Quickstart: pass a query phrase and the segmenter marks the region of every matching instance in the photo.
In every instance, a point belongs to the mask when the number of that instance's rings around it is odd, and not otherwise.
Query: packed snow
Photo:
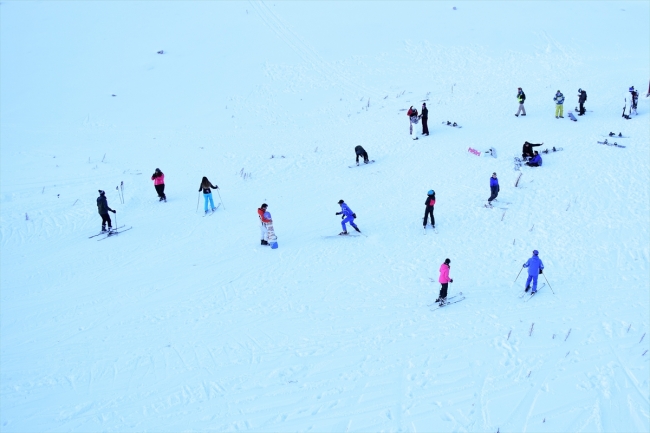
[[[0,431],[297,431],[648,432],[650,428],[650,153],[649,100],[645,95],[650,75],[650,2],[35,2],[3,1],[0,5],[0,266]],[[545,266],[537,295],[522,297],[527,271],[517,274],[536,248]],[[514,169],[524,141],[564,150],[543,155],[543,167]],[[105,190],[114,225],[132,229],[111,237],[99,236],[98,190]],[[428,104],[430,135],[411,140],[406,110]],[[464,300],[433,311],[439,292],[438,269],[450,258],[449,297],[463,293]],[[260,245],[258,206],[269,204],[279,248]],[[220,189],[213,191],[217,212],[204,218],[199,183],[204,175]],[[355,212],[361,232],[340,237],[340,199]],[[436,191],[436,231],[421,229],[426,192]],[[637,117],[621,118],[632,84],[640,91]],[[164,171],[167,202],[159,202],[151,178],[156,167]],[[578,105],[577,89],[587,90],[586,114],[573,123],[566,115]],[[491,173],[497,172],[501,190],[493,208],[486,208]],[[354,146],[363,145],[374,164],[354,166]],[[515,117],[518,86],[525,90],[527,117]],[[554,118],[556,90],[565,94],[564,119]],[[597,144],[606,139],[625,148]],[[611,139],[609,131],[630,137]]]

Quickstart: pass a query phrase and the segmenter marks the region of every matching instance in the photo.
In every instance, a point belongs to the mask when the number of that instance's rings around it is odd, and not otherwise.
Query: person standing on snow
[[[423,226],[425,230],[428,220],[429,215],[431,219],[431,224],[434,229],[435,227],[435,220],[433,210],[434,212],[435,198],[435,190],[428,190],[427,197],[425,201],[425,211],[423,221]]]
[[[522,266],[528,269],[528,277],[526,281],[525,292],[529,292],[530,288],[531,279],[533,284],[532,289],[532,294],[535,294],[537,291],[537,283],[539,274],[543,273],[544,266],[541,260],[538,255],[539,254],[537,250],[533,250],[533,256]]]
[[[526,116],[526,112],[524,106],[524,104],[526,97],[521,87],[518,88],[517,98],[519,103],[519,107],[517,112],[515,116],[519,117],[520,112],[522,116]]]
[[[423,130],[422,135],[427,136],[429,135],[428,124],[427,125],[428,119],[428,110],[426,106],[426,103],[423,103],[421,112],[422,126]]]
[[[355,147],[356,159],[356,164],[358,167],[359,163],[359,157],[362,156],[365,164],[368,164],[369,160],[368,154],[362,146],[359,145]]]
[[[490,186],[491,194],[488,200],[488,206],[492,206],[491,202],[497,197],[500,190],[497,175],[496,173],[493,173],[490,179]]]
[[[580,88],[578,91],[580,93],[578,94],[579,100],[579,114],[577,115],[581,116],[584,115],[586,110],[585,111],[584,104],[587,99],[587,92]]]
[[[154,182],[154,186],[159,197],[159,201],[166,201],[166,197],[164,193],[165,184],[164,181],[164,173],[158,168],[156,168],[154,173],[151,178]]]
[[[108,231],[109,232],[112,230],[112,223],[110,217],[108,213],[109,211],[115,213],[117,212],[108,206],[107,200],[105,196],[105,191],[99,189],[98,191],[100,195],[97,199],[98,212],[102,219],[102,226],[101,231],[104,232]],[[108,226],[108,230],[106,228],[106,223]]]
[[[534,151],[534,157],[529,161],[525,163],[528,166],[533,167],[537,167],[542,166],[542,160],[541,155],[539,155],[538,151]]]
[[[556,104],[555,117],[556,119],[561,118],[563,118],[563,103],[565,98],[564,97],[562,93],[558,90],[554,98],[552,99],[554,100]]]
[[[634,89],[634,85],[629,88],[629,91],[631,95],[631,102],[629,114],[630,116],[633,114],[637,115],[637,107],[639,92]]]
[[[218,186],[212,185],[208,178],[204,176],[202,179],[198,192],[203,191],[204,197],[204,208],[205,214],[208,214],[208,202],[210,203],[211,209],[213,213],[216,209],[213,200],[211,190],[210,188],[218,189]]]
[[[361,233],[360,230],[354,222],[356,215],[348,206],[343,200],[339,200],[338,204],[341,206],[341,212],[337,212],[336,215],[343,215],[341,224],[344,231],[338,235],[348,235],[346,224],[349,222],[352,227],[358,232]]]
[[[413,140],[417,140],[418,139],[417,135],[416,126],[418,122],[419,118],[418,111],[411,106],[407,113],[408,118],[409,116],[410,126],[410,136],[411,134]]]
[[[542,145],[545,143],[536,144],[530,143],[526,141],[523,145],[522,148],[522,158],[525,160],[534,157],[533,147],[537,147]]]
[[[436,302],[438,302],[440,306],[444,305],[446,300],[448,289],[448,284],[453,283],[453,279],[449,278],[450,264],[450,259],[446,258],[443,264],[441,264],[439,271],[440,272],[439,281],[441,283],[441,287],[439,296]]]
[[[264,203],[257,210],[260,221],[261,241],[261,245],[269,245],[268,240],[268,235],[267,224],[273,223],[267,211],[268,204]]]

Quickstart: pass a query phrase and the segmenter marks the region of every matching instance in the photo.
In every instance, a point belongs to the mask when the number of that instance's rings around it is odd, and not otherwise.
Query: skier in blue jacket
[[[341,206],[341,212],[337,212],[336,215],[343,215],[341,224],[344,231],[339,234],[341,235],[348,235],[346,224],[349,222],[352,227],[358,232],[360,233],[360,230],[354,222],[356,215],[348,206],[343,200],[339,200],[338,204]]]
[[[533,255],[523,266],[524,268],[528,268],[528,277],[526,283],[525,292],[529,291],[530,287],[531,279],[533,284],[532,289],[532,293],[535,294],[537,290],[537,285],[538,275],[543,273],[544,266],[541,260],[538,255],[539,254],[537,250],[533,250]]]
[[[490,184],[491,194],[488,200],[488,206],[492,206],[491,202],[497,197],[500,190],[497,175],[496,173],[493,173],[490,179]]]

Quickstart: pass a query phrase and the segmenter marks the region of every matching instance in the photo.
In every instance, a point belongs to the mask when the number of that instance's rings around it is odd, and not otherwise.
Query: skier
[[[542,166],[542,160],[541,156],[538,151],[534,151],[534,157],[527,162],[526,163],[527,166],[534,167]]]
[[[578,91],[579,92],[578,97],[579,95],[579,114],[577,115],[581,116],[585,114],[585,110],[584,105],[587,99],[587,92],[580,88]]]
[[[268,235],[267,224],[273,223],[271,219],[270,220],[270,215],[267,211],[268,204],[264,203],[257,210],[260,221],[261,241],[261,245],[269,245],[268,240]]]
[[[637,111],[637,107],[639,92],[634,89],[634,85],[629,88],[629,92],[631,93],[631,103],[630,107],[629,116],[633,114],[638,115]]]
[[[359,145],[355,147],[356,159],[356,164],[358,167],[359,163],[359,157],[363,155],[364,163],[368,165],[369,159],[368,154],[362,146]]]
[[[212,185],[208,178],[204,176],[202,179],[200,186],[199,191],[203,191],[204,197],[204,209],[206,216],[208,213],[208,202],[210,203],[211,209],[214,212],[216,209],[213,200],[211,190],[210,188],[218,189],[218,186]]]
[[[453,283],[453,279],[449,278],[450,264],[450,259],[446,258],[443,264],[441,264],[439,271],[440,272],[439,281],[441,283],[441,287],[438,299],[436,301],[440,306],[444,306],[447,295],[448,287],[448,283]]]
[[[428,119],[428,110],[426,106],[426,103],[423,103],[421,112],[422,126],[423,130],[422,135],[427,136],[429,135],[428,124],[427,125]]]
[[[434,229],[435,227],[435,219],[433,214],[435,202],[436,202],[435,197],[435,190],[428,190],[427,197],[425,201],[425,211],[423,221],[423,226],[425,230],[426,228],[429,215],[431,219],[431,224]]]
[[[519,107],[517,112],[515,116],[519,117],[520,113],[523,113],[520,115],[525,116],[526,116],[526,112],[524,106],[524,102],[526,98],[525,94],[520,86],[518,89],[517,98],[519,103]]]
[[[109,211],[115,213],[117,212],[108,206],[107,200],[105,196],[105,191],[99,189],[98,191],[100,195],[97,199],[98,212],[102,219],[102,226],[101,231],[104,232],[108,231],[109,232],[112,230],[112,223],[110,217],[108,213]],[[106,223],[108,226],[108,230],[106,228]]]
[[[418,122],[419,118],[419,117],[417,109],[413,108],[413,106],[411,106],[407,113],[408,118],[409,116],[410,126],[410,136],[411,134],[413,140],[417,140],[418,139],[416,130],[416,126]]]
[[[536,144],[530,143],[526,141],[523,145],[522,148],[522,158],[525,160],[534,157],[533,148],[533,147],[537,147],[542,145],[545,143]]]
[[[496,173],[493,173],[490,179],[490,186],[491,194],[488,200],[488,206],[492,206],[491,202],[497,197],[500,190],[497,175]]]
[[[154,173],[151,178],[154,182],[154,186],[159,197],[159,201],[166,201],[166,197],[164,193],[165,184],[164,181],[164,173],[158,168],[156,168]]]
[[[534,249],[533,255],[523,266],[524,268],[528,268],[528,277],[526,281],[525,292],[529,292],[530,288],[531,279],[532,281],[532,294],[535,294],[537,290],[537,285],[538,275],[543,273],[544,266],[541,260],[538,256],[538,251]]]
[[[554,100],[556,104],[555,117],[556,119],[561,118],[563,118],[563,103],[565,98],[564,97],[562,93],[558,90],[554,98],[552,99]]]
[[[361,233],[360,230],[354,222],[356,215],[348,206],[343,200],[339,200],[338,204],[341,206],[341,212],[337,212],[336,215],[343,215],[341,223],[343,230],[339,235],[348,235],[346,224],[349,222],[352,227],[358,232]]]

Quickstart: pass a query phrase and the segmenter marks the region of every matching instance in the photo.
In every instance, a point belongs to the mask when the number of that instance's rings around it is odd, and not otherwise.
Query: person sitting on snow
[[[542,166],[542,160],[541,156],[538,151],[534,151],[534,157],[529,161],[525,164],[531,167],[535,167]]]

